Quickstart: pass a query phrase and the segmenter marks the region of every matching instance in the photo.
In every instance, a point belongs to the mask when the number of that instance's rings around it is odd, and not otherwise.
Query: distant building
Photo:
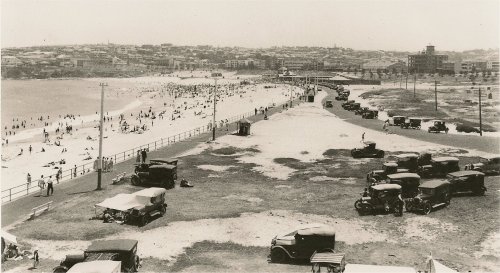
[[[287,67],[290,70],[299,70],[303,69],[311,64],[311,61],[306,59],[298,58],[285,58],[284,61],[283,66]]]
[[[406,71],[406,63],[399,61],[399,62],[384,60],[374,60],[363,64],[362,69],[373,72],[383,71],[384,72],[397,72],[399,73],[403,71]]]
[[[427,46],[425,51],[419,54],[413,55],[408,55],[408,69],[410,73],[435,73],[443,68],[443,62],[448,60],[448,55],[439,55],[435,54],[435,47],[431,45]]]
[[[486,69],[489,71],[499,71],[499,61],[487,61],[486,64]]]

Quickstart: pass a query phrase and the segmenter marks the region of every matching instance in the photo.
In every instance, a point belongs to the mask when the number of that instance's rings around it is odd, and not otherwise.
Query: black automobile
[[[436,120],[432,123],[434,124],[428,128],[428,132],[431,133],[438,133],[443,132],[448,133],[449,129],[446,125],[445,121],[440,120]]]
[[[394,126],[401,126],[401,124],[404,124],[406,119],[408,118],[405,116],[393,116],[391,120],[390,121],[389,125]]]
[[[283,263],[290,259],[303,260],[309,260],[315,252],[334,252],[335,246],[335,231],[331,227],[323,225],[314,225],[301,228],[287,234],[280,236],[276,236],[272,239],[270,251],[270,256],[271,262],[278,263]]]
[[[400,168],[404,168],[408,169],[409,172],[417,172],[418,170],[419,165],[418,163],[419,155],[414,153],[404,153],[395,156],[397,160],[397,164]]]
[[[420,129],[421,127],[421,119],[419,118],[408,118],[410,119],[406,119],[405,122],[400,125],[402,129]]]
[[[383,158],[385,154],[384,150],[376,149],[376,143],[374,142],[365,142],[365,146],[362,148],[355,148],[351,150],[351,154],[353,158]]]
[[[418,191],[418,195],[415,197],[406,199],[405,202],[406,211],[411,212],[418,211],[424,214],[428,214],[435,208],[449,205],[451,198],[450,186],[450,182],[443,180],[431,180],[423,183],[419,186]]]
[[[391,174],[387,175],[386,183],[393,184],[397,184],[401,186],[402,188],[402,197],[405,198],[411,198],[416,196],[417,194],[421,179],[419,175],[415,173],[394,173],[396,174]]]
[[[138,241],[129,239],[118,239],[116,240],[94,241],[84,252],[83,254],[77,255],[67,255],[63,261],[61,261],[60,265],[53,269],[53,273],[65,273],[73,266],[78,263],[96,261],[121,261],[121,272],[136,272],[140,266],[140,260],[137,254],[137,249]]]
[[[343,108],[346,110],[351,111],[355,111],[359,109],[360,107],[360,103],[352,103]]]
[[[346,109],[346,107],[350,107],[351,103],[352,104],[356,102],[353,100],[347,100],[347,101],[341,104],[342,108]]]
[[[392,162],[387,162],[383,163],[383,169],[377,170],[373,170],[368,173],[367,174],[366,178],[369,185],[380,182],[383,180],[387,179],[387,175],[398,173],[403,173],[408,172],[408,169],[400,168],[398,168],[398,164],[395,162],[390,161]]]
[[[362,215],[370,214],[373,215],[380,211],[402,213],[402,205],[398,197],[402,192],[402,187],[397,184],[377,184],[369,187],[369,191],[360,198],[361,199],[356,200],[354,206],[357,211]]]
[[[421,166],[419,166],[418,174],[423,178],[445,178],[448,173],[460,171],[459,163],[459,159],[455,157],[437,157],[430,160],[430,164]]]
[[[143,185],[158,186],[163,187],[166,189],[172,189],[175,185],[175,181],[177,178],[177,169],[178,159],[153,159],[148,163],[136,164],[135,167],[134,173],[131,177],[131,183],[134,185]]]
[[[485,174],[477,171],[468,170],[466,171],[461,171],[449,173],[447,176],[448,181],[451,183],[451,192],[454,193],[471,192],[476,195],[483,195],[487,190],[484,184],[484,178]]]
[[[370,109],[367,107],[360,107],[359,109],[355,110],[355,115],[361,115],[361,116]]]
[[[366,111],[366,112],[362,114],[362,118],[367,119],[374,119],[378,118],[378,111],[376,110],[370,110]]]

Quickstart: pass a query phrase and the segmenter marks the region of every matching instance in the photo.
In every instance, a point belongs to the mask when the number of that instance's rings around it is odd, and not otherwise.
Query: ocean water
[[[25,119],[29,125],[32,117],[34,123],[42,115],[45,119],[50,115],[52,121],[59,119],[59,115],[73,114],[76,115],[91,115],[100,110],[100,98],[101,88],[98,81],[83,79],[72,79],[54,80],[2,80],[1,85],[1,118],[2,130],[6,126],[10,128],[14,119],[19,119],[19,123]],[[135,100],[136,93],[132,91],[136,88],[133,82],[111,79],[111,82],[105,90],[105,99],[106,109],[110,111],[116,110],[121,108]]]

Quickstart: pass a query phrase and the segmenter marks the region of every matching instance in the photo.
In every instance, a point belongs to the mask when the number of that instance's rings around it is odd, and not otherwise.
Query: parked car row
[[[449,205],[452,195],[467,193],[479,196],[484,195],[487,189],[484,184],[484,173],[471,169],[471,164],[467,165],[468,170],[461,171],[459,165],[459,159],[454,157],[438,157],[432,158],[430,154],[425,153],[421,155],[414,153],[405,153],[394,156],[396,160],[384,162],[381,169],[373,170],[366,174],[367,187],[361,198],[355,201],[355,209],[361,214],[375,214],[379,211],[394,212],[402,213],[401,198],[403,201],[407,212],[421,212],[428,215],[434,208]],[[500,166],[493,168],[493,162],[500,157],[489,157],[489,165],[491,169],[497,171]],[[442,178],[442,180],[431,180],[422,182],[421,178]]]

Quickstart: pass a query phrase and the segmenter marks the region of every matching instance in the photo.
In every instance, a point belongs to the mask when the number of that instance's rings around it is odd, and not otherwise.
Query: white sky
[[[234,0],[216,1],[200,0],[196,1],[114,0],[1,0],[1,47],[41,45],[99,43],[140,44],[172,43],[179,45],[193,45],[206,44],[218,46],[266,47],[283,45],[320,46],[340,46],[358,49],[402,50],[415,51],[420,50],[430,43],[434,44],[437,50],[462,50],[480,48],[499,48],[499,0],[458,1],[428,0],[392,0],[294,1],[274,0],[242,1]]]

